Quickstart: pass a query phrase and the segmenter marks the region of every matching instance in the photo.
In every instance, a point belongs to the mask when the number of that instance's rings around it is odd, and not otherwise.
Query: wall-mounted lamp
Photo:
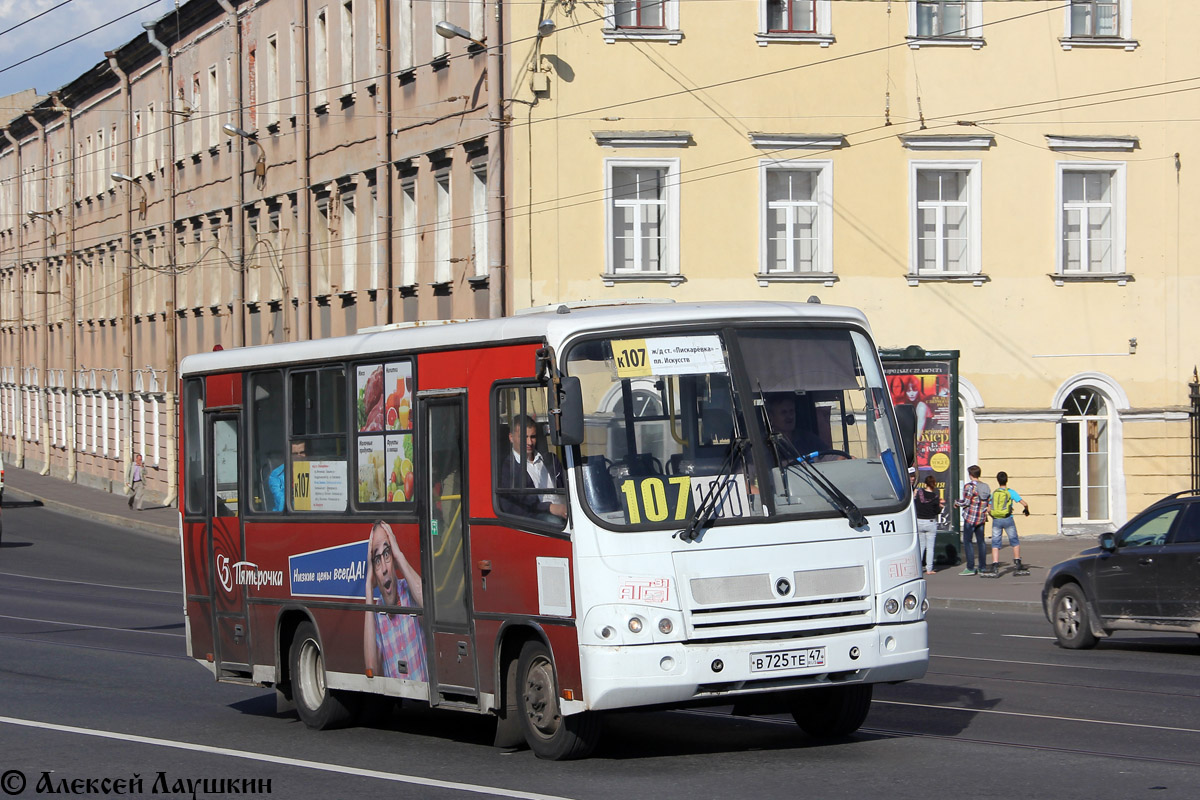
[[[485,47],[486,37],[481,40],[475,39],[468,30],[447,21],[441,21],[435,24],[435,29],[438,34],[447,39],[460,38],[464,39],[481,48]]]
[[[256,181],[261,182],[265,180],[266,170],[266,163],[265,154],[256,132],[250,132],[240,128],[232,123],[227,123],[222,126],[223,133],[231,137],[239,137],[245,139],[259,148],[259,154],[254,169]]]
[[[114,181],[121,182],[125,182],[134,185],[141,191],[142,195],[139,205],[139,219],[144,220],[146,216],[147,206],[147,195],[146,190],[142,187],[137,179],[120,172],[112,172],[111,177]]]
[[[52,248],[56,245],[57,232],[52,218],[50,212],[42,211],[28,211],[27,216],[30,220],[41,219],[47,223],[51,229],[50,241],[49,243]]]

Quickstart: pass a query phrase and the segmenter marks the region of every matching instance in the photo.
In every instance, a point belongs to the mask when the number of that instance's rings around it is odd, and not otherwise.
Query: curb
[[[35,501],[48,509],[71,516],[98,522],[152,536],[167,541],[178,541],[178,530],[146,521],[135,520],[119,515],[109,514],[46,498],[10,486],[4,491],[7,495],[26,502]]]

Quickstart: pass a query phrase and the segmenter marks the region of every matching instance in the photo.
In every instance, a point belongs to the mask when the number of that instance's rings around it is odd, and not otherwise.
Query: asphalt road
[[[591,760],[568,763],[540,762],[527,751],[494,750],[487,719],[406,707],[366,727],[317,733],[306,729],[291,712],[277,713],[273,691],[217,683],[185,655],[177,547],[160,539],[101,526],[10,501],[3,508],[4,536],[0,551],[0,796],[34,797],[49,792],[147,796],[280,796],[296,800],[378,795],[403,798],[525,797],[682,799],[713,798],[1191,798],[1200,780],[1200,638],[1183,636],[1119,635],[1084,653],[1059,649],[1040,615],[935,609],[930,616],[933,658],[924,680],[879,689],[870,715],[861,733],[842,743],[815,745],[785,717],[733,717],[726,708],[626,713],[606,719],[604,742]]]

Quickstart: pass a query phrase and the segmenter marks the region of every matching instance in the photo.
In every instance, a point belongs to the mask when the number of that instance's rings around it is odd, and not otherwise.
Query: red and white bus
[[[905,461],[911,461],[912,426],[898,426],[866,319],[856,310],[810,303],[643,304],[565,307],[494,320],[391,327],[339,338],[190,355],[182,362],[182,539],[188,649],[219,680],[275,687],[314,729],[343,724],[385,696],[498,717],[497,744],[527,743],[541,758],[586,756],[597,740],[599,713],[630,707],[735,704],[754,712],[789,712],[810,735],[839,737],[859,728],[869,709],[873,684],[919,678],[927,667],[926,600]]]

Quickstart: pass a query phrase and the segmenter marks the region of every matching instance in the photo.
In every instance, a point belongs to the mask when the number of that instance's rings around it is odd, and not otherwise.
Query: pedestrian
[[[916,489],[914,499],[917,521],[917,528],[922,548],[924,552],[925,574],[930,575],[936,574],[933,568],[937,529],[937,522],[944,504],[936,488],[936,482],[933,475],[928,475],[922,486]]]
[[[980,480],[981,470],[978,465],[970,465],[968,469],[969,480],[964,484],[962,497],[954,504],[963,510],[963,544],[966,560],[966,567],[959,575],[979,575],[986,567],[986,554],[984,542],[984,526],[988,516],[988,504],[991,494],[990,487]],[[976,569],[976,548],[978,552],[979,562]]]
[[[143,458],[141,454],[137,454],[134,458],[131,476],[131,487],[132,491],[128,501],[129,508],[139,511],[143,510],[144,474]]]
[[[1019,538],[1013,513],[1014,503],[1019,503],[1024,507],[1023,514],[1029,516],[1029,507],[1017,491],[1007,486],[1008,476],[1005,471],[999,471],[996,476],[997,488],[992,492],[988,512],[992,519],[992,566],[990,572],[985,572],[984,577],[999,577],[999,555],[1003,536],[1006,532],[1012,548],[1016,575],[1028,575],[1029,571],[1024,566],[1020,558]]]

